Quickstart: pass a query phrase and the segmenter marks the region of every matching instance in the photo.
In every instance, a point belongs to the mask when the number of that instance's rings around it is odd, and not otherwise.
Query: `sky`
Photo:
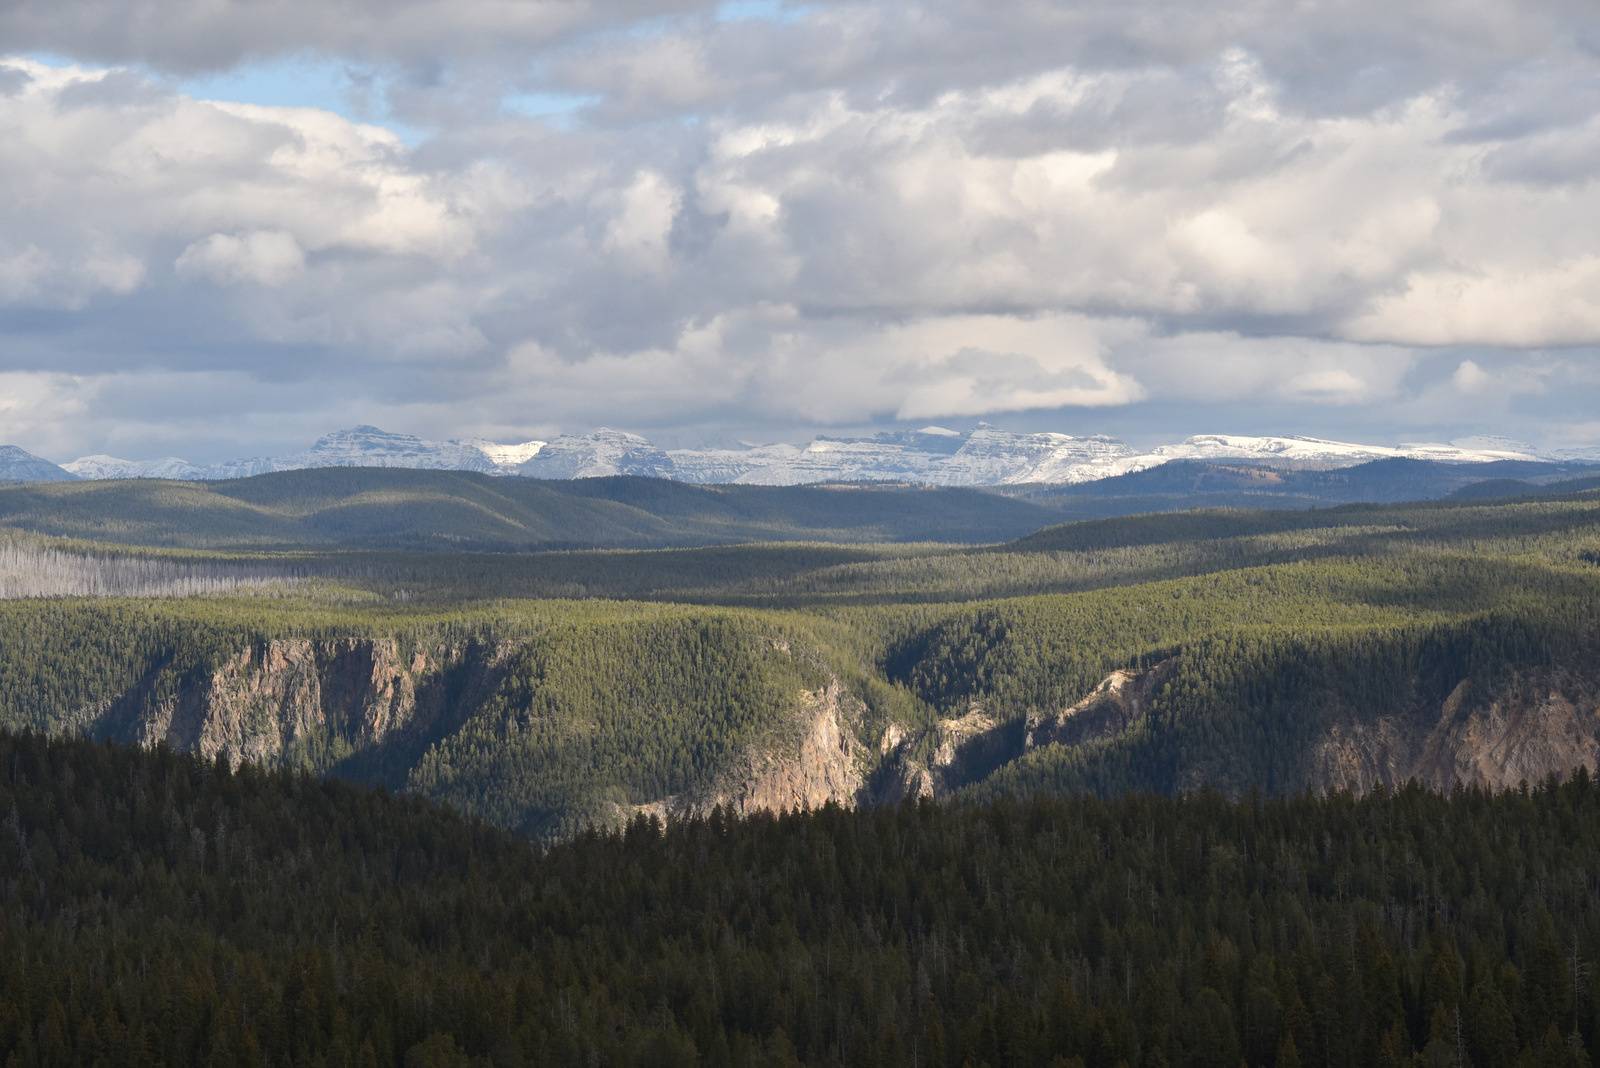
[[[298,450],[326,431],[363,423],[426,437],[518,441],[610,425],[676,448],[935,425],[1112,434],[1145,446],[1196,433],[1303,434],[1382,444],[1502,433],[1549,449],[1600,445],[1600,8],[1590,0],[859,0],[11,0],[0,6],[0,440],[61,462],[88,453],[211,460]]]

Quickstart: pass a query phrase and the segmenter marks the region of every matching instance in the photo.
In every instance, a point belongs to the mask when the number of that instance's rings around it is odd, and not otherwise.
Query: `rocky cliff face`
[[[1392,789],[1414,780],[1444,791],[1458,783],[1504,789],[1556,775],[1564,777],[1580,764],[1594,770],[1600,765],[1600,687],[1588,672],[1561,670],[1506,679],[1490,688],[1463,680],[1441,697],[1415,685],[1401,708],[1330,707],[1322,695],[1308,694],[1282,714],[1306,716],[1322,723],[1303,755],[1305,785],[1320,793],[1342,790],[1364,793],[1381,784]],[[1177,657],[1142,671],[1113,671],[1085,699],[1057,714],[1028,717],[1024,749],[1053,745],[1088,745],[1117,737],[1143,721],[1178,666]],[[1204,764],[1178,768],[1177,789],[1197,789],[1230,760],[1226,751],[1203,754]]]
[[[742,760],[724,772],[713,787],[701,792],[677,795],[634,807],[633,811],[663,819],[705,816],[718,806],[744,816],[762,810],[777,812],[819,808],[830,802],[853,808],[860,798],[868,756],[858,740],[864,706],[834,678],[821,688],[802,694],[791,736],[746,751]]]
[[[1147,715],[1155,698],[1175,672],[1176,658],[1143,670],[1120,670],[1109,674],[1085,699],[1057,713],[1034,713],[1021,722],[998,722],[975,701],[964,715],[939,721],[923,738],[916,738],[897,724],[891,724],[881,745],[886,762],[874,778],[870,799],[873,803],[896,803],[912,797],[941,798],[981,778],[1031,749],[1052,745],[1084,745],[1112,738],[1134,726]],[[912,756],[913,751],[928,751],[925,761]]]
[[[240,649],[202,677],[174,686],[162,683],[164,664],[117,700],[81,712],[69,726],[96,736],[252,761],[331,769],[401,785],[428,747],[482,708],[506,679],[516,646],[471,644],[409,647],[393,639],[276,639]],[[1140,726],[1176,670],[1176,657],[1145,670],[1114,671],[1080,701],[1060,711],[1001,723],[976,701],[964,713],[915,731],[891,722],[871,741],[864,739],[865,706],[835,677],[797,697],[778,730],[717,771],[705,789],[616,810],[619,819],[636,810],[681,817],[708,813],[715,805],[740,814],[945,797],[1033,749],[1102,744]],[[1303,755],[1305,784],[1320,792],[1401,785],[1414,778],[1442,790],[1458,782],[1504,788],[1600,763],[1600,684],[1593,673],[1567,670],[1513,678],[1488,689],[1464,681],[1443,695],[1414,692],[1404,708],[1330,708],[1306,694],[1302,712],[1321,724]],[[1202,765],[1178,769],[1177,788],[1201,786]],[[1213,768],[1229,756],[1220,750],[1204,754]]]
[[[1028,750],[1048,744],[1081,745],[1112,737],[1132,727],[1147,715],[1155,699],[1175,672],[1177,659],[1171,658],[1145,670],[1120,670],[1112,672],[1085,698],[1071,707],[1053,715],[1031,714],[1026,721],[1024,745]]]
[[[885,758],[863,798],[875,804],[896,804],[911,798],[940,798],[983,777],[1022,752],[1022,724],[998,722],[975,701],[964,715],[941,720],[920,735],[908,732],[900,724],[890,724],[879,747]],[[916,753],[926,754],[921,760]]]
[[[1349,789],[1363,793],[1380,784],[1393,788],[1412,780],[1446,791],[1458,783],[1504,789],[1570,773],[1576,766],[1600,767],[1600,685],[1592,671],[1562,670],[1517,676],[1488,688],[1462,680],[1442,697],[1415,686],[1401,708],[1331,708],[1324,695],[1308,694],[1285,715],[1301,715],[1322,724],[1303,753],[1296,754],[1304,769],[1302,782],[1318,793]],[[940,722],[920,743],[902,731],[885,740],[886,765],[873,777],[872,802],[893,803],[908,797],[942,797],[980,778],[1012,757],[1049,746],[1088,746],[1115,739],[1144,722],[1180,663],[1175,657],[1146,669],[1113,671],[1084,698],[1061,712],[1030,715],[1020,727],[995,722],[975,704],[965,716]],[[1177,768],[1176,789],[1196,789],[1234,770],[1224,741]],[[912,751],[932,752],[926,760],[912,759]]]
[[[331,640],[273,639],[239,650],[206,676],[157,699],[156,682],[165,665],[158,665],[148,678],[113,702],[75,716],[75,725],[92,734],[151,746],[163,741],[179,751],[270,763],[282,761],[309,747],[318,747],[324,760],[380,744],[403,732],[423,732],[442,725],[491,691],[499,678],[507,650],[467,644],[405,651],[395,639],[348,638]]]
[[[804,695],[796,718],[803,729],[797,745],[772,751],[749,753],[743,766],[735,772],[725,793],[719,793],[717,801],[744,814],[763,809],[776,811],[820,807],[829,802],[853,805],[863,780],[857,733],[864,707],[842,687],[836,678],[824,687]]]
[[[147,744],[165,740],[175,749],[256,761],[275,761],[294,745],[323,732],[354,745],[370,744],[415,717],[417,681],[431,666],[421,650],[405,661],[395,641],[354,639],[327,641],[273,640],[238,652],[198,687],[187,688],[154,708],[154,715],[140,724],[140,740]]]
[[[74,727],[98,736],[151,745],[164,742],[177,750],[273,764],[287,760],[322,769],[351,754],[381,752],[387,744],[417,756],[429,742],[478,710],[503,680],[515,647],[466,645],[405,649],[394,639],[275,639],[240,650],[202,678],[158,699],[154,694],[163,666],[117,700],[74,716]],[[657,800],[638,809],[682,816],[709,812],[716,804],[745,815],[764,808],[776,811],[856,803],[872,756],[858,741],[864,706],[834,677],[822,687],[799,695],[786,732],[748,751],[701,793]],[[404,753],[397,760],[372,762],[370,770],[399,772],[389,778],[404,781]]]
[[[1310,753],[1310,784],[1319,791],[1348,789],[1364,793],[1380,783],[1391,788],[1413,779],[1442,790],[1458,783],[1503,789],[1539,781],[1552,774],[1564,777],[1580,764],[1594,770],[1600,760],[1600,691],[1572,672],[1560,671],[1511,679],[1486,694],[1464,680],[1439,704],[1422,702],[1410,710],[1372,715],[1346,714],[1328,728]]]

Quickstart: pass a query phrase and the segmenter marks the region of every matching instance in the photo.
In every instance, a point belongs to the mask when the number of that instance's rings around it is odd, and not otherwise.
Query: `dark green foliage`
[[[544,839],[569,835],[589,821],[612,822],[638,805],[687,790],[705,789],[745,751],[785,743],[804,692],[826,685],[829,670],[852,674],[849,657],[826,652],[806,620],[738,610],[610,603],[526,602],[446,612],[354,612],[281,601],[192,598],[160,601],[80,600],[0,603],[0,727],[76,731],[98,739],[144,742],[148,725],[179,692],[198,693],[228,661],[273,639],[395,641],[398,664],[420,651],[455,665],[418,683],[440,692],[422,692],[417,701],[440,715],[366,748],[350,719],[360,709],[323,705],[328,722],[298,736],[279,758],[291,766],[413,789]]]
[[[1468,556],[1418,554],[1234,570],[1198,577],[1057,596],[1039,596],[903,614],[905,631],[887,639],[884,671],[930,703],[954,712],[972,698],[1003,718],[1071,705],[1112,669],[1150,665],[1187,647],[1198,650],[1216,639],[1250,644],[1251,653],[1238,655],[1224,643],[1205,671],[1242,672],[1271,655],[1261,650],[1298,642],[1308,635],[1333,634],[1365,646],[1392,646],[1404,627],[1431,628],[1497,611],[1509,617],[1538,616],[1545,627],[1552,612],[1568,621],[1563,625],[1582,630],[1600,593],[1600,572],[1592,574]]]
[[[252,633],[223,602],[181,601],[167,603],[112,600],[65,600],[61,601],[0,601],[0,727],[58,730],[85,726],[126,694],[142,706],[168,699],[186,682],[192,681],[251,639]],[[183,608],[200,606],[210,610],[197,613]]]
[[[974,799],[1090,791],[1111,798],[1131,789],[1171,794],[1209,784],[1238,795],[1255,788],[1274,794],[1294,792],[1311,780],[1312,743],[1336,723],[1356,721],[1374,709],[1416,716],[1424,730],[1433,725],[1448,697],[1459,688],[1468,698],[1513,689],[1522,678],[1558,679],[1578,693],[1600,687],[1600,602],[1583,600],[1546,612],[1515,615],[1492,613],[1446,625],[1291,631],[1262,627],[1196,642],[1177,655],[1177,670],[1157,700],[1149,721],[1125,735],[1089,747],[1047,747],[1024,756],[966,791]]]
[[[458,730],[436,743],[406,778],[408,787],[542,839],[570,836],[587,823],[612,821],[635,805],[708,786],[748,748],[783,730],[802,690],[824,686],[823,674],[790,652],[802,639],[744,618],[675,615],[641,622],[568,624],[533,635],[504,663],[502,684]]]
[[[656,824],[640,819],[618,833],[588,833],[546,852],[432,805],[330,781],[155,752],[0,734],[0,1055],[22,1064],[597,1065],[1241,1065],[1587,1065],[1600,1015],[1592,968],[1599,950],[1600,793],[1587,774],[1505,794],[1423,791],[1228,801],[1218,793],[895,808]]]
[[[139,595],[169,587],[175,592],[239,585],[266,588],[275,576],[304,598],[452,604],[502,598],[593,597],[793,608],[940,603],[1090,590],[1281,564],[1363,561],[1363,566],[1403,555],[1468,556],[1549,568],[1600,561],[1600,500],[1590,493],[1550,499],[1356,506],[1303,512],[1212,511],[1097,521],[1051,527],[1014,543],[976,548],[929,544],[750,544],[664,550],[465,552],[342,549],[249,554],[147,549],[10,534],[0,544],[0,569],[45,567],[62,572],[58,587],[33,574],[25,595],[101,593]],[[910,491],[808,488],[803,492],[850,502],[913,500],[937,513],[939,500]],[[476,544],[485,506],[449,521],[463,542],[429,542],[436,548]],[[757,535],[840,533],[779,524],[700,539],[730,541]],[[205,530],[171,529],[154,524],[133,540],[182,540]],[[910,529],[875,527],[844,532],[850,538],[903,536]],[[313,511],[339,503],[331,496],[293,505]],[[295,474],[353,478],[363,472],[335,469]],[[517,482],[472,475],[486,484],[485,493]],[[192,484],[153,484],[183,495],[199,492]],[[388,496],[403,519],[411,496]],[[123,483],[84,483],[78,492],[121,487]],[[627,542],[625,525],[599,541]],[[676,486],[673,492],[711,493],[708,488]],[[11,516],[26,526],[39,517]]]

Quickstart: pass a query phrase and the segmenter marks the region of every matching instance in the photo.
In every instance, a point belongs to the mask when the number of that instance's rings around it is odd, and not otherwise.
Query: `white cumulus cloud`
[[[225,282],[248,282],[266,286],[279,286],[300,274],[305,264],[304,253],[292,235],[279,231],[253,231],[241,235],[213,234],[186,247],[174,264],[179,273],[206,276]]]

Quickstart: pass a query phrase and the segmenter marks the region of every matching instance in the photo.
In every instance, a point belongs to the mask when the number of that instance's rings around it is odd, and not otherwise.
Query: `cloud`
[[[242,296],[227,308],[240,336],[254,340],[305,340],[309,332],[348,343],[386,343],[380,319],[364,325],[341,314],[341,306],[370,307],[372,299],[393,300],[411,286],[427,285],[476,246],[475,183],[482,170],[439,176],[416,171],[393,133],[318,110],[198,102],[119,72],[10,60],[8,68],[27,75],[22,90],[0,102],[0,305],[74,309],[88,322],[110,313],[110,299],[142,296],[153,305],[175,298],[170,289],[180,277],[281,289],[307,273],[307,252],[316,254],[311,289],[255,300]],[[116,91],[81,93],[111,82]]]
[[[1475,361],[1468,359],[1461,361],[1451,379],[1456,389],[1462,393],[1469,394],[1481,392],[1492,380],[1490,375]]]
[[[1600,257],[1585,254],[1568,260],[1519,269],[1513,264],[1484,263],[1475,270],[1448,269],[1420,271],[1405,278],[1405,292],[1378,298],[1372,312],[1351,322],[1344,332],[1355,339],[1383,339],[1418,345],[1483,345],[1523,348],[1595,344],[1600,341]]]
[[[76,445],[79,439],[71,429],[83,420],[93,396],[93,387],[78,376],[50,373],[21,373],[0,371],[0,425],[12,439],[28,441],[42,451],[67,459],[62,450]]]
[[[1600,340],[1600,63],[1600,10],[1573,0],[1266,5],[1238,0],[1214,4],[892,0],[808,4],[729,20],[691,0],[355,0],[337,5],[233,0],[19,0],[0,9],[0,40],[69,57],[75,65],[0,60],[0,374],[173,385],[190,375],[214,404],[186,433],[198,441],[256,434],[298,388],[306,411],[417,419],[397,428],[451,434],[449,424],[531,428],[759,426],[798,436],[817,426],[1180,405],[1368,419],[1468,422],[1493,408],[1509,353],[1562,348],[1565,364],[1533,380],[1582,383]],[[375,115],[411,123],[408,137],[319,108],[209,102],[173,91],[173,76],[302,54],[367,70]],[[149,399],[95,408],[135,438],[155,434]],[[574,101],[556,117],[520,114],[506,102],[532,97]]]
[[[634,265],[646,270],[658,270],[665,266],[669,254],[668,241],[682,201],[681,194],[656,173],[647,171],[639,174],[632,184],[619,193],[617,211],[606,226],[604,247],[617,252]]]
[[[959,316],[893,329],[865,340],[874,350],[899,353],[900,361],[885,379],[911,386],[895,410],[897,419],[912,420],[1064,407],[1101,407],[1127,404],[1142,399],[1146,392],[1137,379],[1109,368],[1104,357],[1108,340],[1127,329],[1125,324],[1095,322],[1079,316],[1056,316],[1023,321],[1001,316]]]
[[[1202,405],[1244,401],[1257,403],[1333,407],[1363,406],[1396,399],[1405,394],[1407,378],[1420,362],[1408,349],[1387,345],[1366,345],[1289,336],[1248,337],[1232,332],[1196,331],[1164,336],[1136,336],[1116,347],[1109,360],[1137,374],[1154,400]]]
[[[441,58],[493,55],[541,46],[585,30],[661,17],[701,5],[663,0],[355,0],[334,4],[295,0],[264,4],[241,0],[20,0],[0,8],[0,38],[18,50],[70,55],[104,63],[144,63],[185,73],[223,69],[252,58],[307,51],[419,63],[437,62]]]
[[[178,273],[209,277],[226,282],[248,282],[266,286],[281,286],[302,272],[305,264],[304,253],[292,235],[279,231],[253,231],[241,235],[215,234],[187,246],[174,265]]]

